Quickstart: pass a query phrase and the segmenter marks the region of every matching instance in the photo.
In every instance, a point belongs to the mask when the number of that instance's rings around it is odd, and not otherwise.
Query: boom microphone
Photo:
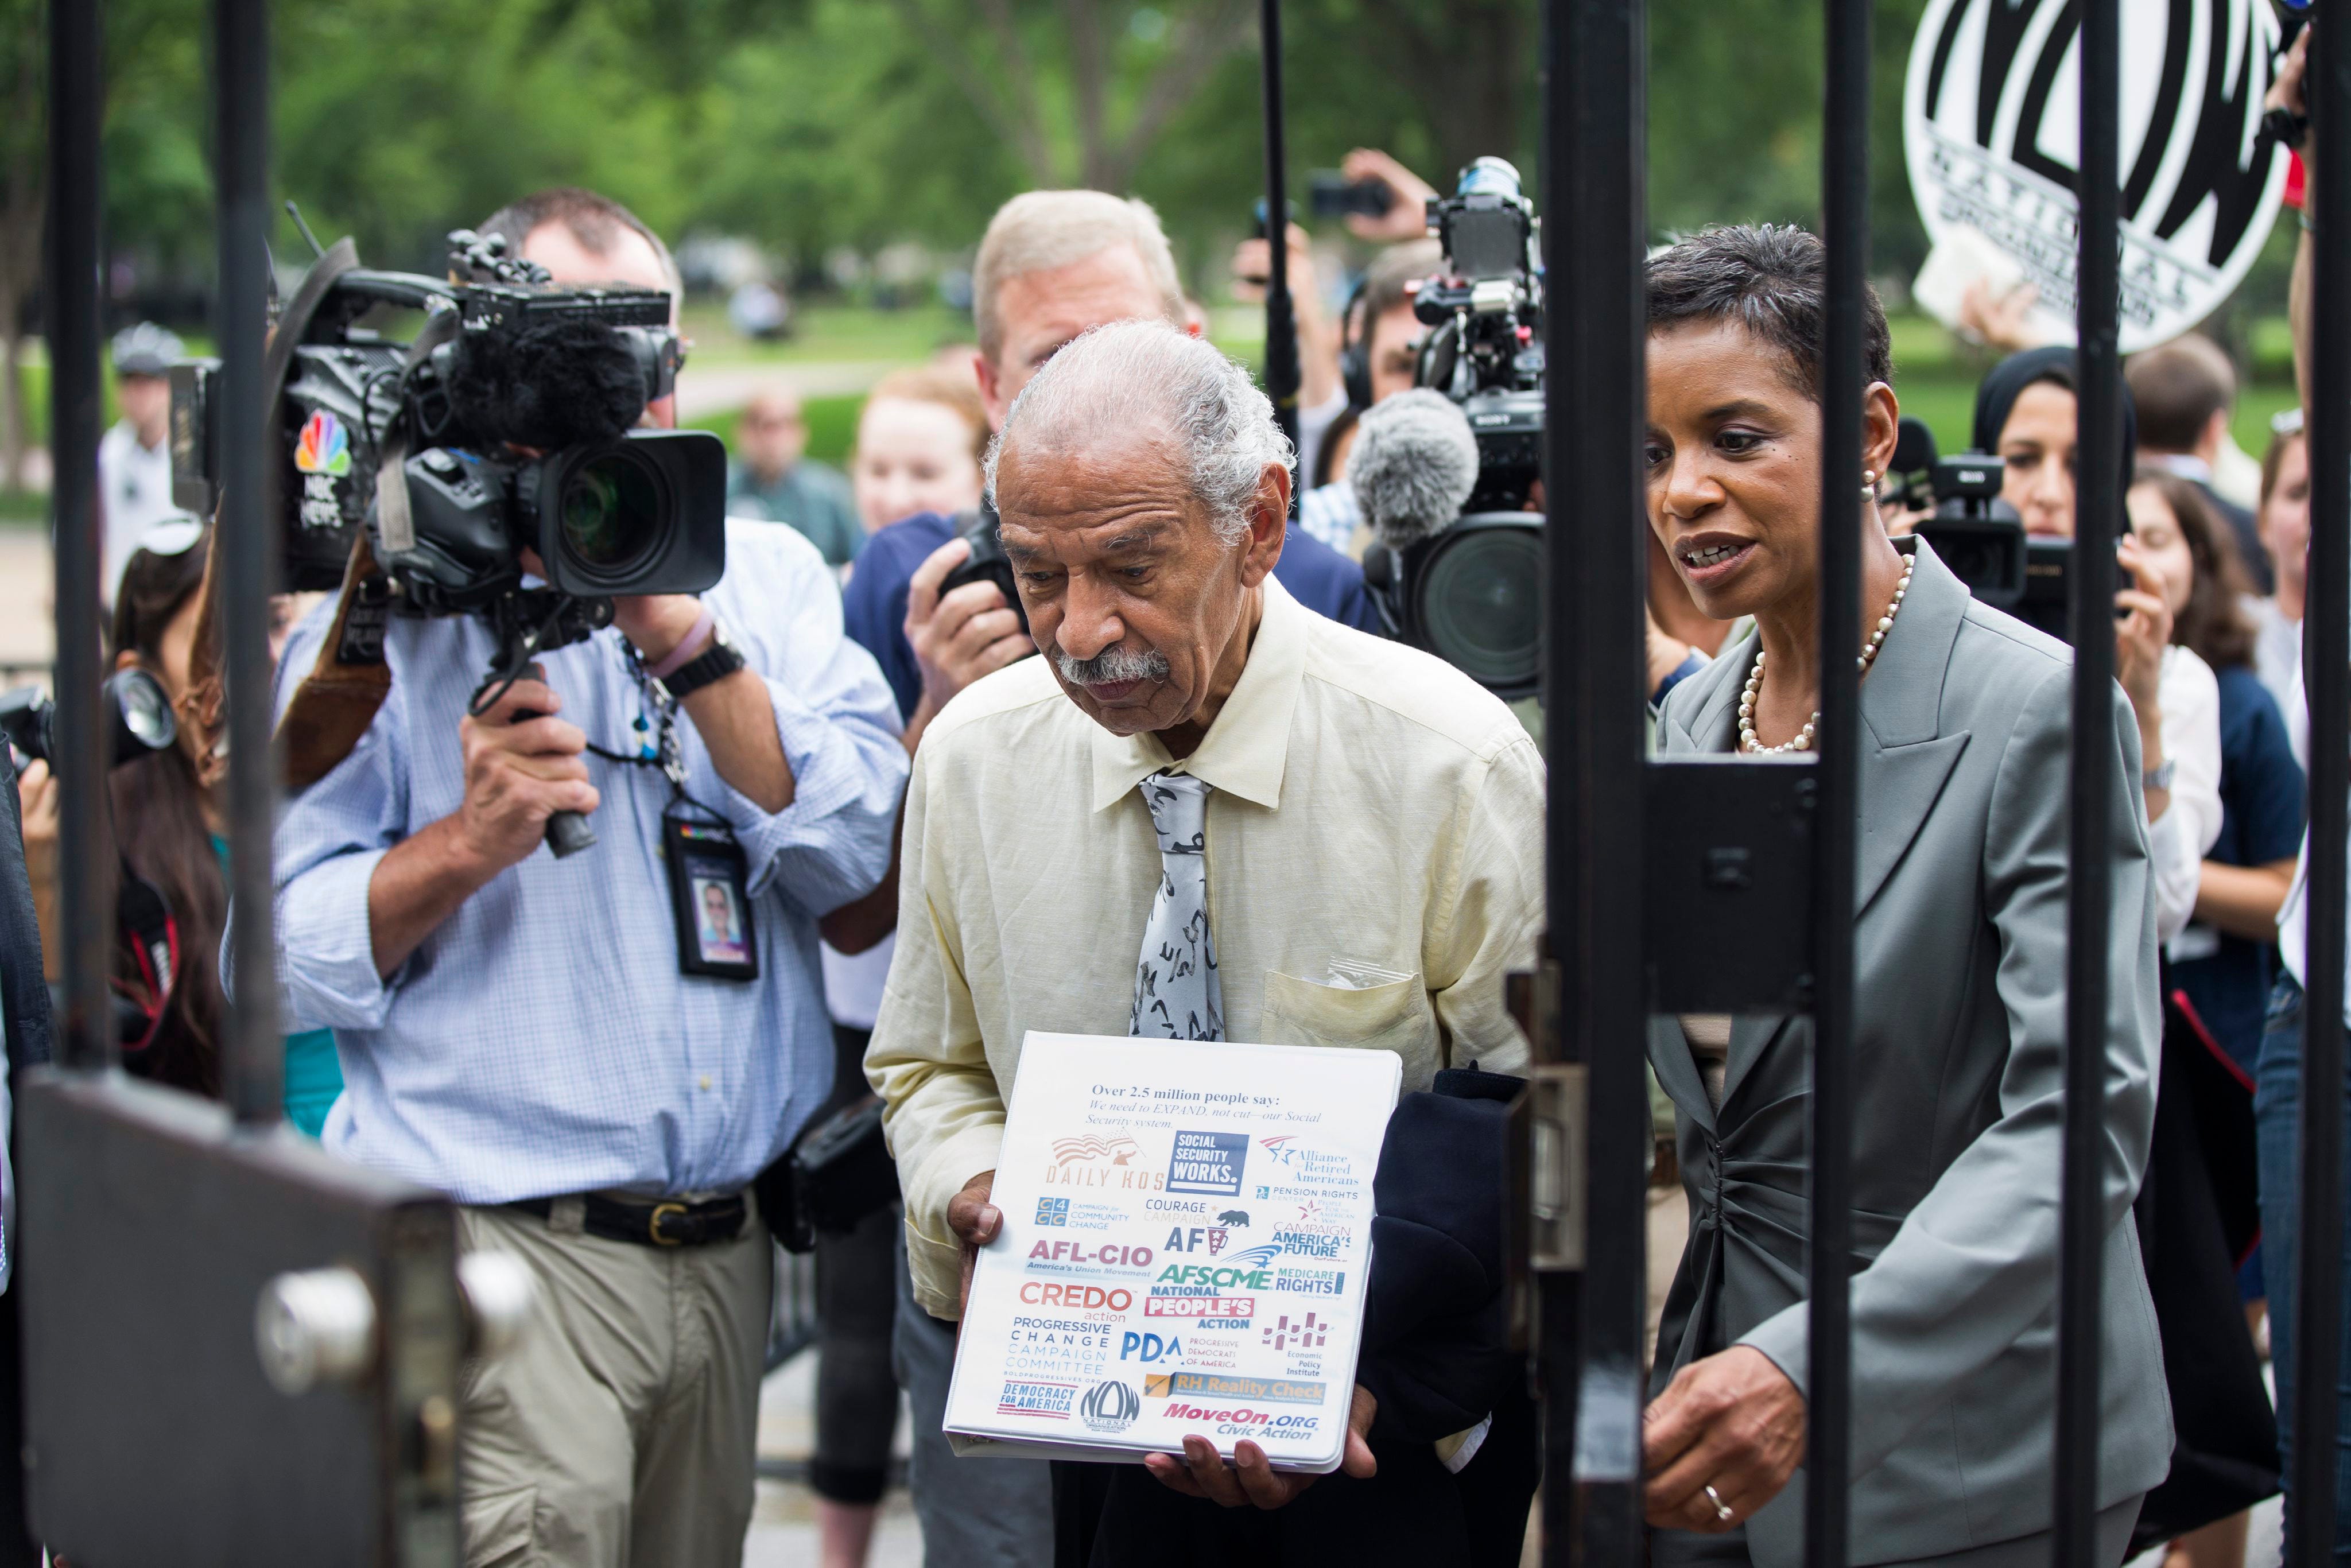
[[[1381,543],[1398,552],[1445,529],[1459,517],[1479,479],[1479,459],[1476,437],[1459,406],[1435,390],[1421,388],[1396,393],[1364,412],[1347,465],[1347,476],[1364,516]]]

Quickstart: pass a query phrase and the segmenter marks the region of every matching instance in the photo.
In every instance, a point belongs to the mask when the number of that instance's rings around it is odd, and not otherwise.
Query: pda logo
[[[1165,1337],[1155,1333],[1129,1331],[1123,1333],[1120,1353],[1120,1360],[1136,1360],[1146,1364],[1177,1358],[1182,1354],[1181,1338],[1172,1335]]]
[[[1134,1387],[1123,1381],[1109,1380],[1099,1384],[1084,1396],[1080,1407],[1081,1417],[1092,1430],[1113,1434],[1123,1431],[1132,1425],[1141,1412],[1141,1398]]]

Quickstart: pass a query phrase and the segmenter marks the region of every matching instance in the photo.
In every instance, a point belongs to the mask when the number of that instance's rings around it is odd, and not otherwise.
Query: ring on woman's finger
[[[1706,1483],[1701,1490],[1706,1499],[1712,1505],[1717,1520],[1725,1523],[1732,1521],[1735,1516],[1733,1509],[1724,1502],[1713,1485]]]

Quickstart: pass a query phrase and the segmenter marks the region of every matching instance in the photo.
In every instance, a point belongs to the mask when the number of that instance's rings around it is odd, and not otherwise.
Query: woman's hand
[[[2158,700],[2162,657],[2171,639],[2173,619],[2161,582],[2133,540],[2126,537],[2118,546],[2117,559],[2134,583],[2116,593],[2116,675],[2133,703],[2143,735],[2152,729],[2159,736],[2160,714]]]
[[[2314,21],[2304,26],[2278,67],[2278,72],[2264,100],[2264,110],[2283,108],[2294,114],[2307,117],[2309,110],[2305,87],[2309,49]],[[2315,138],[2305,136],[2304,145],[2299,151],[2304,163],[2306,192],[2310,187],[2311,159]]]
[[[1647,692],[1654,695],[1661,685],[1689,658],[1694,650],[1688,645],[1672,638],[1658,625],[1652,613],[1646,613],[1646,648],[1647,673]]]
[[[57,785],[47,763],[37,759],[28,762],[17,779],[24,852],[45,960],[45,978],[61,979],[61,946],[57,923],[57,860],[59,833]]]
[[[1806,1421],[1804,1397],[1771,1359],[1750,1346],[1740,1345],[1686,1365],[1646,1412],[1644,1425],[1646,1517],[1652,1527],[1721,1533],[1750,1518],[1782,1491],[1803,1456]]]
[[[1962,293],[1958,329],[1963,337],[1969,336],[2004,355],[2040,346],[2043,340],[2029,325],[2032,310],[2040,299],[2036,285],[2022,280],[1995,297],[1989,280],[1980,277],[1968,284]]]

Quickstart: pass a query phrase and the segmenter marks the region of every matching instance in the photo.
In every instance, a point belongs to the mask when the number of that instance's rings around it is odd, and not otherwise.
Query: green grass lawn
[[[922,361],[944,345],[972,342],[974,330],[969,315],[933,304],[887,311],[862,306],[825,303],[802,306],[796,313],[792,336],[767,343],[743,338],[733,330],[722,304],[694,302],[685,307],[683,324],[689,344],[689,364],[784,364],[848,361]]]

